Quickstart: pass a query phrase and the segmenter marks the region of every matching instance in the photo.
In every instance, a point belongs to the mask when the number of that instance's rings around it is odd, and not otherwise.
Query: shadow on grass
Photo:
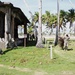
[[[3,54],[5,54],[13,49],[8,49],[4,51]]]
[[[28,41],[27,42],[27,47],[30,46],[36,46],[37,41],[35,40],[32,41],[32,40]]]
[[[70,48],[68,49],[66,50],[69,51],[73,50],[74,49]]]
[[[20,47],[16,47],[12,49],[10,48],[6,49],[8,50],[3,51],[3,54],[7,54],[6,53],[13,50],[20,49],[22,47],[18,48]]]
[[[10,51],[13,50],[20,49],[24,47],[24,45],[22,43],[19,47],[9,48],[4,51],[3,50],[3,54],[5,54]],[[27,47],[32,46],[36,46],[37,41],[35,40],[27,40],[27,46],[26,44]]]
[[[20,49],[24,47],[21,46],[19,47],[9,48],[2,52],[4,53],[1,54],[6,54],[8,52],[12,50]],[[27,41],[27,47],[31,46],[35,46],[36,45],[36,41],[34,40],[32,41]]]

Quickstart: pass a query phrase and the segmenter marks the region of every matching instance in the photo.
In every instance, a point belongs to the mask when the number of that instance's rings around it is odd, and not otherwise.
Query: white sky
[[[42,0],[42,13],[45,13],[46,10],[50,11],[52,13],[57,13],[57,0]],[[27,17],[28,18],[30,18],[30,15],[26,6],[25,5],[24,1],[22,0],[0,0],[0,1],[5,2],[10,2],[15,6],[21,8],[21,9]],[[38,9],[39,4],[39,0],[26,0],[32,13],[34,14],[34,13],[39,11],[39,7]],[[60,9],[64,9],[63,10],[67,11],[72,8],[73,8],[69,1],[70,0],[59,0],[60,2]],[[71,0],[73,4],[75,4],[75,0]]]

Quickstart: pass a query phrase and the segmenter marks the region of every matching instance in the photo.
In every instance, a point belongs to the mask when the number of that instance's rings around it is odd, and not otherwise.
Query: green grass
[[[75,41],[70,41],[69,46],[69,51],[60,50],[62,49],[58,46],[54,47],[53,48],[53,58],[51,61],[50,56],[50,50],[49,50],[46,48],[39,48],[33,47],[35,46],[30,47],[22,48],[24,47],[19,47],[16,49],[9,51],[2,55],[0,55],[0,64],[2,64],[5,66],[0,66],[0,75],[75,75],[75,45],[74,47]],[[14,69],[9,69],[12,67]],[[18,67],[19,69],[16,68]]]

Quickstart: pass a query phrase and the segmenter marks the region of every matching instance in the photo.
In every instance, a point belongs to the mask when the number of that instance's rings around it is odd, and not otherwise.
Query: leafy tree
[[[59,25],[61,29],[63,29],[62,26],[65,28],[66,27],[67,19],[67,14],[69,13],[63,10],[60,10],[60,21]],[[64,32],[65,32],[65,31],[64,30]]]
[[[48,11],[46,11],[45,14],[42,15],[42,23],[46,25],[48,29],[49,28],[50,29],[51,27],[51,31],[50,35],[52,33],[53,29],[53,27],[56,27],[52,25],[55,24],[55,23],[57,19],[56,15],[50,14],[50,12]]]
[[[60,10],[60,16],[59,23],[59,27],[58,29],[57,22],[55,23],[56,27],[56,36],[54,45],[56,46],[58,43],[58,34],[60,34],[60,28],[63,29],[62,26],[62,24],[65,28],[66,22],[65,20],[66,16],[66,12],[64,10]],[[59,30],[59,31],[58,32],[58,30]]]
[[[38,38],[36,46],[37,47],[41,48],[44,47],[42,43],[42,0],[39,0],[39,19],[38,32]]]
[[[70,28],[69,26],[71,32],[71,27],[73,26],[73,22],[75,19],[75,11],[72,7],[72,9],[70,9],[68,15],[67,14],[68,20],[69,22],[70,20]],[[75,35],[75,31],[74,29],[74,33]]]
[[[39,20],[39,12],[35,12],[34,17],[33,15],[33,20],[36,24]]]

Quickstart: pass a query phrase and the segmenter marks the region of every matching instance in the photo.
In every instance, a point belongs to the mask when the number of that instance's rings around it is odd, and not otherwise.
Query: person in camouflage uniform
[[[68,42],[70,38],[67,33],[66,36],[64,38],[64,49],[67,50],[68,48]]]

